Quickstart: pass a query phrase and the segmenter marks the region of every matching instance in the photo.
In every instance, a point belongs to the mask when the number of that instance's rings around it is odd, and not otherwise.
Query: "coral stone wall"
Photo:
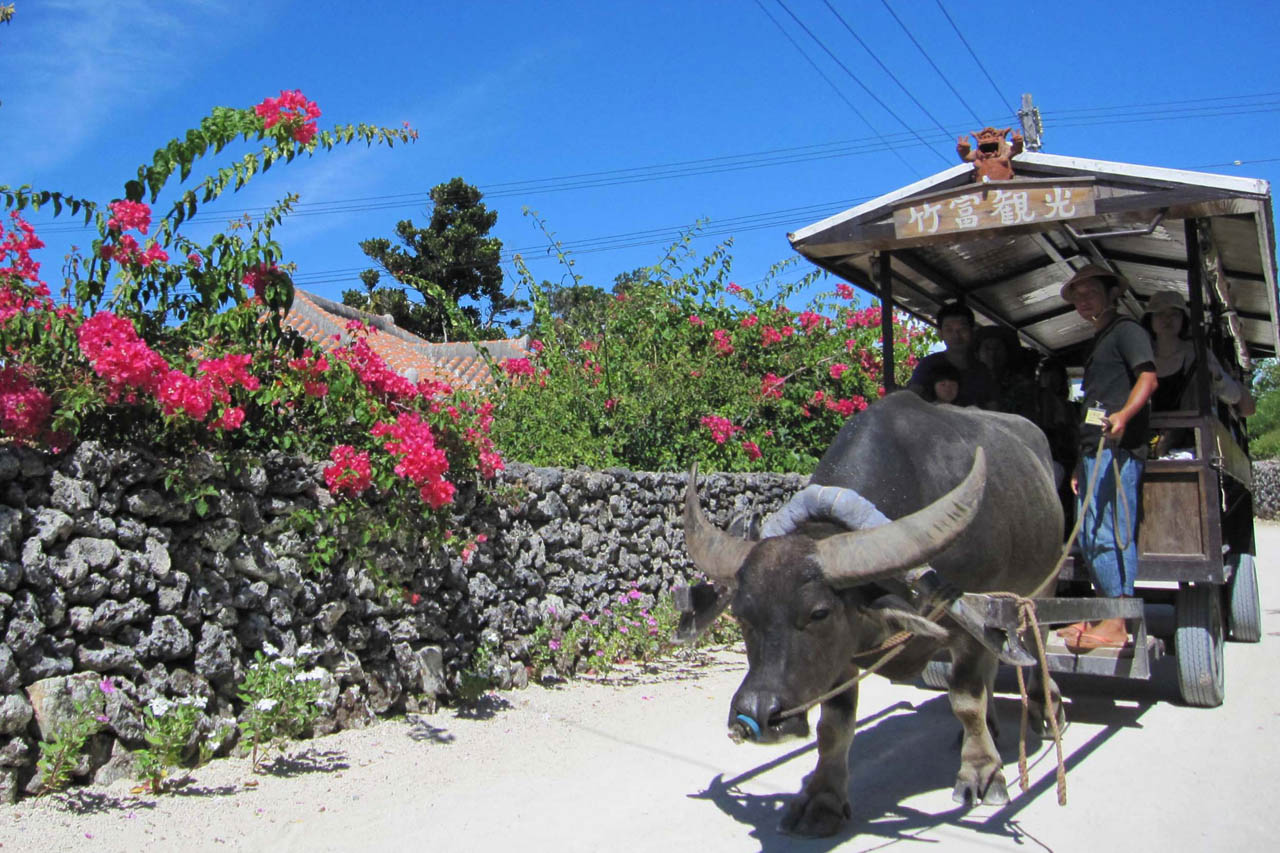
[[[310,535],[289,522],[293,512],[329,503],[319,464],[277,456],[228,467],[204,452],[179,460],[86,442],[57,458],[18,448],[0,447],[0,801],[39,788],[36,745],[72,713],[72,703],[108,675],[120,689],[112,694],[102,730],[91,742],[77,776],[106,781],[128,772],[127,750],[143,747],[141,706],[157,697],[195,696],[205,700],[206,734],[242,711],[235,690],[254,654],[268,644],[325,672],[320,732],[365,724],[378,714],[431,707],[448,693],[479,642],[494,648],[488,675],[502,687],[524,684],[529,635],[549,613],[565,621],[605,606],[611,597],[634,586],[654,598],[689,576],[682,540],[681,504],[686,475],[538,469],[513,464],[500,485],[510,498],[490,503],[462,494],[456,526],[487,537],[468,561],[442,551],[425,560],[387,551],[376,556],[381,568],[404,580],[404,599],[392,602],[359,567],[345,566],[317,573],[309,568]],[[742,513],[772,510],[804,482],[797,475],[712,475],[702,485],[703,508],[722,525]],[[170,487],[178,478],[185,499]]]

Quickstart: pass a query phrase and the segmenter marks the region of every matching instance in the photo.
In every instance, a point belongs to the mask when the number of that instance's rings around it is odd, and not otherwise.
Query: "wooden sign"
[[[1041,222],[1091,217],[1095,214],[1093,186],[1079,183],[1060,186],[1048,181],[1029,182],[994,182],[972,186],[925,198],[917,198],[893,211],[895,238],[923,237]]]

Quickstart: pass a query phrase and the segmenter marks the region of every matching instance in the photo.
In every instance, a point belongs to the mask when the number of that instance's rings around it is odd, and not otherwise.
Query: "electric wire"
[[[760,0],[755,0],[756,4],[782,34],[837,95],[858,117],[895,156],[905,166],[915,175],[919,178],[920,172],[911,165],[896,148],[891,148],[877,129],[870,121],[826,74],[782,25],[768,10]]]
[[[870,97],[911,134],[943,160],[947,161],[946,157],[923,138],[913,129],[891,108],[868,87],[861,80],[845,63],[841,61],[829,47],[817,37],[807,25],[796,16],[783,0],[774,0],[810,38]]]
[[[913,135],[900,132],[884,135],[739,154],[620,169],[498,183],[478,186],[488,199],[631,184],[841,158],[918,145]],[[1280,100],[1256,100],[1280,93],[1260,93],[1108,107],[1094,107],[1054,110],[1043,113],[1055,128],[1071,128],[1111,124],[1230,117],[1280,111]],[[297,203],[288,219],[319,215],[359,213],[419,206],[428,194],[420,192]],[[224,213],[200,213],[185,222],[184,227],[218,224],[246,214],[256,219],[269,208],[248,206],[235,215]],[[56,221],[42,227],[42,233],[88,232],[95,229],[92,225]],[[932,131],[919,131],[933,138],[941,138]],[[1222,103],[1226,101],[1241,101],[1255,99],[1252,103]],[[1141,109],[1170,106],[1177,109]],[[1241,162],[1268,162],[1261,159]]]
[[[889,4],[887,0],[880,0],[885,8],[898,24],[917,49],[956,97],[969,112],[975,122],[982,124],[983,120],[979,118],[977,112],[964,98],[947,77],[928,52],[924,48]]]
[[[1008,107],[1011,115],[1016,116],[1017,110],[1002,93],[983,63],[964,36],[944,6],[941,0],[935,0],[938,7],[949,23],[951,27],[981,70],[1001,101]]]
[[[840,22],[844,28],[863,48],[879,66],[907,96],[935,125],[944,134],[950,136],[953,132],[948,130],[911,92],[853,28],[848,22],[828,0],[823,0],[824,4],[828,9]]]

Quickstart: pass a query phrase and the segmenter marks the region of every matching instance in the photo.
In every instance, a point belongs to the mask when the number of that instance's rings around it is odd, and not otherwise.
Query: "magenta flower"
[[[112,680],[108,676],[101,679],[98,686],[101,692],[108,695],[116,692],[116,688]]]

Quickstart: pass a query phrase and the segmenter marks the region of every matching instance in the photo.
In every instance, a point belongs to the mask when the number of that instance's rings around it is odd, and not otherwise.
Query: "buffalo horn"
[[[962,533],[977,513],[984,492],[986,469],[984,451],[978,447],[970,472],[957,487],[931,504],[912,514],[884,525],[829,537],[816,543],[818,561],[827,580],[834,585],[851,586],[889,577],[926,563]]]
[[[755,543],[728,535],[710,522],[703,513],[700,507],[697,489],[697,463],[695,462],[690,471],[684,511],[684,532],[687,550],[695,566],[714,582],[727,585],[733,583],[738,570]]]

